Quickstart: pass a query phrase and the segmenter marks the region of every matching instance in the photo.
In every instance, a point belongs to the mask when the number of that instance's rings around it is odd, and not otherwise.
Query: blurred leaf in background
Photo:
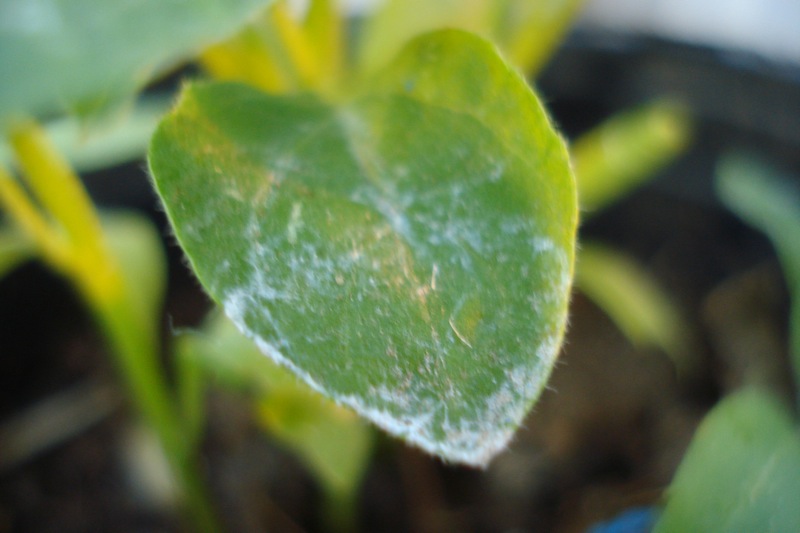
[[[717,187],[719,195],[726,205],[746,222],[766,234],[777,251],[792,299],[790,326],[790,351],[795,374],[794,379],[795,387],[800,387],[800,188],[796,177],[786,176],[764,160],[750,155],[728,154],[719,162]],[[800,402],[800,391],[798,391],[798,402]]]
[[[680,373],[685,374],[693,362],[686,359],[688,351],[686,345],[687,327],[680,312],[652,275],[636,261],[623,253],[592,242],[585,242],[581,245],[576,273],[576,286],[602,309],[614,322],[623,334],[637,347],[659,347],[670,357]]]
[[[586,216],[609,206],[655,175],[686,149],[691,136],[691,124],[685,109],[678,105],[664,101],[656,101],[615,115],[576,139],[571,145],[571,156],[578,186],[579,203]],[[575,285],[605,312],[634,345],[641,347],[658,347],[668,355],[682,373],[690,370],[692,362],[687,359],[689,330],[677,306],[647,269],[625,254],[595,243],[583,242],[579,250]]]
[[[184,369],[190,365],[201,371],[203,381],[216,383],[229,390],[237,390],[254,400],[257,420],[277,441],[301,460],[320,484],[326,497],[326,518],[334,528],[347,530],[354,519],[358,490],[370,459],[374,440],[374,431],[368,424],[353,413],[337,405],[310,389],[288,370],[281,367],[268,358],[221,313],[214,313],[199,331],[185,332],[179,337],[176,351]],[[196,418],[203,412],[195,410],[193,417],[196,436],[202,427],[202,422]]]
[[[134,103],[129,111],[115,120],[97,124],[88,124],[73,116],[66,116],[52,121],[46,125],[46,133],[56,148],[69,162],[72,168],[78,172],[89,172],[109,168],[119,164],[139,159],[144,155],[146,148],[159,120],[168,111],[172,104],[172,97],[152,96],[141,98]],[[0,164],[13,168],[14,163],[11,149],[0,140]]]
[[[654,533],[757,531],[777,533],[795,531],[800,523],[800,507],[797,503],[800,492],[800,435],[788,410],[768,393],[753,389],[735,393],[718,404],[702,422],[668,491],[666,507],[655,528]]]
[[[231,38],[207,48],[199,57],[199,61],[206,71],[218,80],[233,80],[243,82],[270,93],[286,93],[307,90],[321,91],[332,87],[345,73],[345,20],[332,0],[313,0],[303,17],[294,16],[287,2],[279,0]]]
[[[5,129],[10,122],[29,117],[48,117],[66,110],[88,115],[128,98],[154,77],[201,48],[232,33],[260,7],[266,4],[266,0],[207,0],[198,3],[181,0],[142,0],[134,2],[111,2],[104,0],[4,0],[0,5],[0,79],[4,80],[0,88],[0,128]]]
[[[474,0],[387,0],[365,21],[357,52],[358,65],[362,73],[371,73],[386,64],[408,40],[428,31],[445,28],[457,28],[475,33],[493,41],[500,49],[508,60],[528,76],[535,76],[561,41],[582,4],[583,0]]]
[[[133,212],[113,211],[104,214],[102,222],[108,245],[121,268],[126,286],[132,288],[129,304],[136,307],[132,310],[138,320],[139,331],[149,331],[154,340],[160,336],[160,321],[153,318],[161,316],[164,295],[166,290],[166,259],[159,230],[146,216]]]
[[[800,507],[796,504],[800,491],[800,433],[791,412],[770,394],[757,389],[747,389],[730,396],[718,404],[702,422],[667,494],[667,504],[655,529],[656,533],[688,531],[757,531],[774,532],[795,531],[800,523]],[[798,309],[800,300],[800,190],[796,181],[784,175],[762,159],[749,155],[732,153],[723,157],[718,166],[717,188],[720,199],[745,221],[764,232],[773,242],[784,269],[792,299],[792,316],[790,325],[791,351],[795,368],[795,388],[800,384],[800,345],[800,326]]]
[[[640,185],[654,176],[686,149],[691,137],[691,124],[686,110],[678,104],[666,101],[656,101],[645,105],[618,113],[595,128],[577,138],[571,145],[571,155],[577,179],[581,209],[589,213],[602,209],[624,196]]]

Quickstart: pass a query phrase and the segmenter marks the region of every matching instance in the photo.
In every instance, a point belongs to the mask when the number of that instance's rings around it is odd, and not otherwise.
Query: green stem
[[[140,327],[135,327],[138,321],[129,298],[91,300],[87,293],[86,296],[109,341],[118,366],[137,409],[158,436],[182,493],[186,510],[197,530],[209,533],[222,530],[210,505],[211,500],[204,483],[196,469],[193,439],[185,438],[183,421],[175,409],[175,404],[158,362],[155,339]]]
[[[12,132],[11,141],[18,162],[34,195],[39,199],[46,216],[41,215],[9,174],[4,171],[0,174],[0,199],[10,215],[38,244],[45,260],[74,283],[91,308],[109,341],[111,350],[136,407],[145,420],[158,436],[182,493],[187,510],[198,531],[211,532],[220,530],[205,487],[194,466],[195,458],[193,440],[184,438],[184,425],[158,359],[157,328],[153,317],[145,314],[135,297],[135,288],[128,285],[118,262],[107,246],[94,206],[77,176],[51,145],[42,130],[35,123],[24,123]]]
[[[357,529],[357,500],[355,491],[348,491],[334,490],[326,488],[323,501],[323,518],[328,530],[335,533],[345,533]]]

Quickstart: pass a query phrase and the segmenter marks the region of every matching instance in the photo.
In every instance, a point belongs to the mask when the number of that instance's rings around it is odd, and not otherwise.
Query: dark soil
[[[721,151],[741,146],[756,150],[800,177],[800,88],[796,78],[775,66],[750,62],[731,69],[716,53],[649,41],[622,42],[577,34],[546,73],[539,86],[565,133],[573,136],[615,111],[665,93],[681,97],[695,110],[698,126],[692,150],[651,184],[584,224],[581,236],[601,241],[635,256],[675,298],[691,327],[693,372],[680,376],[663,352],[634,349],[600,310],[578,293],[574,295],[567,344],[548,388],[509,450],[484,471],[447,466],[382,436],[360,492],[359,530],[374,532],[493,531],[577,532],[632,507],[658,504],[700,420],[721,396],[745,383],[760,382],[788,398],[791,393],[786,350],[789,301],[777,261],[768,241],[726,212],[713,197],[713,165]],[[56,395],[92,384],[108,392],[99,416],[67,440],[0,468],[0,532],[181,531],[185,526],[167,499],[137,487],[124,459],[134,422],[96,329],[68,286],[41,266],[28,263],[0,281],[0,429],[1,438],[23,413]],[[209,395],[210,422],[204,446],[204,468],[224,520],[232,531],[323,531],[320,491],[299,463],[258,430],[245,399],[219,390]],[[164,318],[165,343],[174,328],[197,325],[210,306],[182,262],[178,251],[170,244],[170,290]],[[121,169],[131,190],[121,191],[104,177],[88,176],[91,190],[103,205],[127,205],[147,209],[163,225],[139,163]]]

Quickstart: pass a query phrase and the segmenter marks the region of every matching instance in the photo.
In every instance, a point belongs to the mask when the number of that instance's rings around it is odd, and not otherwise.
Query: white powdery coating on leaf
[[[223,303],[226,313],[242,332],[256,343],[260,350],[276,362],[288,368],[315,390],[340,404],[350,407],[382,429],[446,460],[476,466],[484,466],[507,446],[517,428],[525,417],[530,406],[541,392],[556,358],[560,344],[560,332],[547,336],[538,347],[530,361],[507,370],[496,391],[483,401],[470,416],[451,420],[447,413],[448,405],[444,398],[434,400],[420,391],[401,389],[385,384],[374,384],[365,395],[349,394],[330,390],[302,368],[281,353],[280,349],[253,331],[248,325],[247,317],[257,320],[264,319],[273,326],[280,346],[290,348],[290,340],[280,330],[267,308],[263,306],[264,301],[285,300],[287,296],[271,286],[262,270],[253,268],[246,284],[227,291]],[[531,241],[535,253],[548,253],[554,258],[561,271],[552,290],[540,296],[546,300],[558,298],[557,293],[568,289],[570,282],[568,259],[565,251],[546,238],[536,238]],[[253,260],[261,254],[252,253],[251,266],[259,264],[264,258]]]
[[[446,415],[446,403],[423,399],[408,391],[396,391],[383,385],[371,388],[368,397],[338,394],[327,389],[304,370],[287,358],[274,346],[249,329],[244,322],[246,307],[254,301],[241,291],[232,291],[223,305],[230,318],[245,335],[253,340],[262,352],[276,362],[288,368],[315,390],[341,404],[351,408],[384,430],[446,460],[476,466],[484,466],[498,453],[506,448],[516,429],[526,415],[530,404],[539,394],[548,376],[550,368],[558,353],[559,339],[555,336],[547,338],[536,351],[536,360],[527,365],[519,365],[505,372],[506,378],[497,391],[486,400],[484,409],[469,420],[462,419],[452,423]],[[440,427],[436,427],[437,413],[444,411],[444,421]],[[385,408],[386,403],[398,409],[391,411]],[[438,429],[444,432],[444,438],[437,438]]]
[[[241,332],[241,333],[255,342],[260,351],[269,357],[278,364],[284,366],[293,372],[315,390],[323,395],[330,396],[328,392],[321,386],[306,372],[280,353],[280,351],[249,328],[245,322],[246,305],[254,303],[252,297],[246,293],[246,291],[239,290],[237,291],[231,291],[223,303],[223,309],[228,317]]]
[[[549,375],[549,371],[558,353],[560,339],[556,336],[550,336],[536,350],[537,361],[527,365],[519,365],[505,372],[506,378],[497,391],[486,400],[484,409],[473,417],[451,422],[447,416],[445,404],[426,400],[418,400],[407,392],[394,391],[384,386],[372,388],[373,396],[364,398],[352,395],[333,397],[336,401],[351,407],[381,428],[429,452],[450,461],[481,467],[486,466],[493,457],[507,447],[517,428],[527,414],[530,405],[539,395]],[[399,416],[388,409],[370,403],[374,398],[403,409],[404,413]],[[444,410],[445,416],[440,428],[436,427],[437,413]],[[444,433],[444,438],[437,438],[436,434],[439,429]]]
[[[526,415],[530,404],[539,395],[558,352],[560,339],[555,336],[549,337],[537,348],[535,361],[528,365],[519,365],[505,372],[506,378],[497,391],[485,401],[485,409],[470,420],[461,419],[452,423],[446,416],[441,426],[445,438],[437,438],[436,416],[439,411],[446,410],[446,403],[420,398],[409,391],[396,391],[381,384],[370,389],[371,394],[364,397],[338,394],[327,389],[309,374],[286,357],[275,347],[247,327],[244,320],[248,304],[253,305],[253,298],[240,290],[230,292],[223,305],[229,317],[245,336],[252,339],[261,351],[275,362],[288,368],[313,389],[338,403],[351,408],[384,430],[448,461],[483,467],[498,453],[506,448],[518,426]],[[391,411],[379,404],[395,406],[400,414]]]
[[[539,396],[549,375],[549,371],[558,354],[560,340],[556,335],[548,338],[537,349],[537,362],[530,364],[516,366],[505,372],[506,379],[495,393],[485,401],[486,409],[473,421],[461,421],[456,427],[445,423],[445,430],[448,437],[445,449],[454,449],[453,456],[464,462],[483,467],[498,453],[506,448],[517,428],[527,414],[531,403]]]
[[[550,239],[546,237],[536,237],[531,240],[531,244],[533,248],[534,252],[539,253],[556,250],[557,248],[554,242]],[[560,255],[566,256],[566,253],[562,250],[558,250],[560,253]]]

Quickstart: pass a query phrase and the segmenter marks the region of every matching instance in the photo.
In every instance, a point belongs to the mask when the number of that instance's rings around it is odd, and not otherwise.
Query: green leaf
[[[795,385],[800,387],[800,190],[795,179],[784,175],[769,164],[751,156],[729,154],[719,163],[717,187],[719,195],[726,205],[744,220],[767,235],[777,250],[792,297],[792,308],[790,321],[791,353],[795,375]]]
[[[779,254],[790,284],[794,286],[800,284],[800,188],[795,177],[785,175],[763,160],[751,156],[728,154],[719,163],[717,184],[720,197],[729,207],[747,222],[765,233],[773,242]]]
[[[578,288],[606,313],[633,344],[640,346],[658,346],[672,358],[678,368],[685,370],[689,361],[685,360],[687,328],[678,309],[653,277],[641,266],[628,256],[595,243],[582,242],[580,249],[575,281]]]
[[[352,408],[386,430],[448,460],[483,465],[506,444],[547,382],[563,336],[572,272],[577,209],[566,149],[527,83],[503,62],[490,44],[474,36],[455,30],[433,33],[414,41],[385,73],[354,101],[334,106],[309,95],[277,98],[238,84],[189,85],[175,111],[158,127],[150,151],[150,167],[177,237],[203,285],[239,327],[271,357],[294,370],[313,388]]]
[[[800,523],[800,507],[796,504],[800,489],[800,437],[786,409],[769,394],[753,390],[733,394],[713,409],[700,426],[668,492],[666,507],[654,531],[658,533],[701,531],[710,533],[747,531],[774,532],[795,531]]]
[[[134,2],[119,0],[3,0],[0,4],[0,102],[0,129],[8,121],[27,115],[51,114],[66,109],[88,110],[100,108],[139,89],[156,74],[205,46],[230,34],[249,17],[266,0],[204,0],[200,2],[188,2],[184,0],[139,0]]]
[[[589,211],[601,209],[629,192],[674,159],[687,146],[691,132],[690,121],[685,111],[677,105],[660,101],[639,108],[622,112],[577,139],[570,148],[578,186],[581,209]]]

